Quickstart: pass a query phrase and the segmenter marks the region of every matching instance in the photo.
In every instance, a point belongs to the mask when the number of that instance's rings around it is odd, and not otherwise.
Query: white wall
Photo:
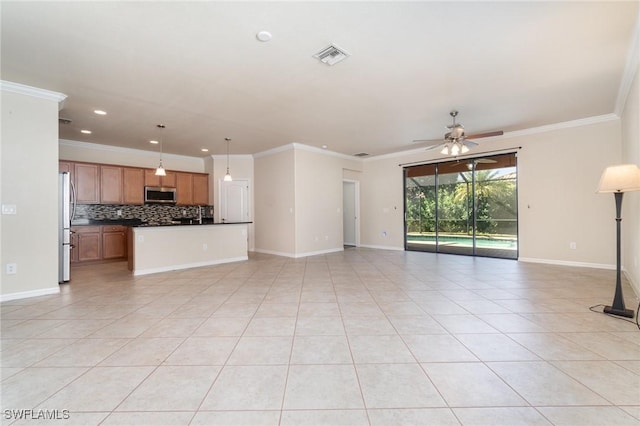
[[[622,263],[627,275],[635,290],[636,295],[640,296],[640,192],[630,192],[623,195],[622,250]],[[622,114],[622,163],[632,163],[640,166],[640,110],[639,106],[640,92],[640,69],[636,68],[635,77]]]
[[[255,156],[255,173],[256,251],[284,255],[290,257],[300,257],[343,250],[342,217],[342,183],[345,170],[357,175],[362,166],[362,161],[347,156],[299,144],[291,144]]]
[[[62,139],[59,142],[59,158],[62,160],[110,164],[147,168],[157,168],[160,158],[159,153],[148,151],[127,148],[104,145]],[[170,170],[203,173],[208,173],[205,169],[205,158],[183,156],[164,153],[162,156],[164,168]]]
[[[607,165],[619,162],[621,157],[620,121],[611,115],[590,120],[567,124],[564,128],[539,132],[534,130],[481,142],[476,152],[481,152],[522,146],[518,153],[519,253],[521,258],[532,261],[603,267],[612,267],[615,262],[615,234],[612,227],[613,200],[595,192],[602,171]],[[361,212],[362,221],[361,240],[364,246],[403,249],[403,208],[402,169],[399,164],[434,159],[438,155],[431,152],[419,151],[403,156],[389,156],[365,160],[361,186],[362,197]],[[569,249],[569,242],[576,242],[577,250]]]
[[[59,103],[67,96],[61,94],[23,86],[17,86],[3,82],[1,96],[2,107],[1,152],[1,204],[14,204],[17,208],[17,215],[0,215],[1,265],[0,300],[6,300],[55,293],[59,292],[58,275],[58,120]],[[6,275],[6,263],[17,263],[17,275]],[[18,90],[21,94],[8,90]]]
[[[255,251],[293,257],[295,253],[295,187],[294,150],[288,148],[264,155],[254,155],[254,166],[255,186],[254,197],[255,213],[254,217],[255,229]]]
[[[339,251],[343,250],[342,183],[343,176],[342,159],[338,157],[301,148],[295,150],[295,198],[296,220],[295,234],[296,240],[296,257]]]

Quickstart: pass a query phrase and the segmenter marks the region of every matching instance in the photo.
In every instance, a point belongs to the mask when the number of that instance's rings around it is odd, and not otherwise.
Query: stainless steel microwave
[[[172,204],[176,204],[176,188],[164,187],[155,187],[145,186],[144,191],[144,203],[157,203]]]

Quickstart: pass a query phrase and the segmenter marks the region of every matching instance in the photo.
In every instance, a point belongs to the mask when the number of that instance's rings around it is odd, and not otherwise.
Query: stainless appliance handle
[[[71,217],[70,221],[73,221],[75,217],[76,207],[76,198],[75,187],[73,182],[70,178],[71,196],[71,202],[72,208]]]

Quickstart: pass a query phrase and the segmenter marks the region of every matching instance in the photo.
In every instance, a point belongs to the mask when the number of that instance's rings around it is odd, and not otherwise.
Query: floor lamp
[[[615,294],[612,305],[604,308],[604,313],[630,318],[634,318],[634,311],[625,308],[623,296],[621,280],[621,220],[622,200],[624,192],[636,191],[640,191],[640,168],[634,164],[626,164],[624,165],[612,166],[605,169],[601,177],[597,192],[602,193],[614,193],[616,208],[616,280]]]

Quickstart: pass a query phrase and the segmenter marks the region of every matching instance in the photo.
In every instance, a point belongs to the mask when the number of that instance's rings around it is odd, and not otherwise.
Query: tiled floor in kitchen
[[[589,311],[591,305],[611,303],[615,272],[492,259],[350,248],[342,253],[294,259],[252,253],[250,261],[133,278],[122,263],[73,268],[73,283],[64,286],[60,295],[2,303],[2,424],[45,424],[47,420],[14,420],[21,409],[35,409],[31,414],[67,416],[67,421],[52,420],[51,424],[202,425],[519,425],[640,425],[640,333],[635,324]],[[626,283],[627,306],[636,309],[638,301]]]

